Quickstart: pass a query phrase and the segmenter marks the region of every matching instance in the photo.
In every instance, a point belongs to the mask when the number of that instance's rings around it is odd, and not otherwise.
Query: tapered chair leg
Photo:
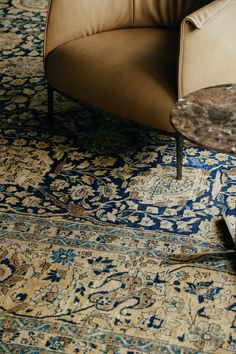
[[[53,125],[53,121],[54,119],[53,120],[54,106],[53,102],[54,100],[54,92],[53,88],[49,85],[48,86],[48,118],[50,125]]]
[[[182,174],[183,156],[183,138],[179,133],[176,137],[176,144],[177,150],[176,148],[177,166],[176,164],[177,172],[177,177],[176,175],[177,180],[181,180],[182,178]]]

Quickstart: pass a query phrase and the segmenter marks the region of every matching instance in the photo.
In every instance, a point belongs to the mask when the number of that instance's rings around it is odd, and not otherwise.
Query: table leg
[[[179,134],[177,134],[176,139],[176,156],[177,164],[176,169],[177,167],[177,180],[181,180],[182,178],[182,173],[183,155],[183,137]]]

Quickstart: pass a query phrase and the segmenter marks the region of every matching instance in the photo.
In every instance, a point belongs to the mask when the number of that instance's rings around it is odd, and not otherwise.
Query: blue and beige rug
[[[0,0],[1,35],[0,90],[1,97],[0,138],[0,353],[87,353],[120,354],[163,353],[167,354],[236,353],[236,274],[233,256],[207,256],[198,258],[191,262],[173,260],[172,254],[193,254],[198,252],[223,250],[222,229],[217,225],[222,211],[226,211],[231,224],[235,223],[236,174],[236,159],[227,155],[211,152],[186,143],[183,181],[175,181],[175,144],[173,138],[159,134],[155,131],[122,120],[114,119],[106,114],[69,101],[62,96],[56,95],[56,125],[53,130],[48,127],[46,112],[46,93],[42,62],[42,43],[47,0]]]

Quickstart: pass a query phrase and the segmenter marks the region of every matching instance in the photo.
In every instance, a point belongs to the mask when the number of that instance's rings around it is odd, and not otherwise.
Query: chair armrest
[[[216,0],[209,4],[189,15],[184,19],[181,25],[179,63],[178,81],[179,85],[178,90],[179,98],[189,93],[202,88],[215,85],[236,82],[236,0]]]
[[[192,23],[196,28],[201,29],[205,27],[206,25],[223,11],[235,1],[233,0],[216,0],[189,15],[185,18],[185,21],[188,21]]]
[[[100,32],[118,28],[127,27],[132,19],[132,2],[125,0],[49,0],[48,11],[44,42],[44,60],[53,49],[70,41]]]

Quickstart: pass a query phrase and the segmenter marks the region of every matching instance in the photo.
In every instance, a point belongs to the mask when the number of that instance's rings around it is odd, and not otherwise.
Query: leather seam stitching
[[[234,0],[232,0],[232,1],[219,10],[211,17],[203,23],[203,26],[207,25],[207,23],[208,23],[212,20],[214,19],[222,12],[233,4]]]
[[[132,0],[132,27],[134,26],[134,22],[135,18],[134,20],[135,14],[135,0]]]
[[[191,18],[191,16],[187,17],[186,20],[187,21],[191,22],[194,25],[199,29],[200,29],[204,28],[207,24],[216,18],[220,13],[224,11],[229,7],[233,5],[234,1],[235,0],[233,0],[227,4],[217,11],[216,11],[214,15],[213,15],[209,18],[203,22],[201,23],[199,23],[198,19]]]

